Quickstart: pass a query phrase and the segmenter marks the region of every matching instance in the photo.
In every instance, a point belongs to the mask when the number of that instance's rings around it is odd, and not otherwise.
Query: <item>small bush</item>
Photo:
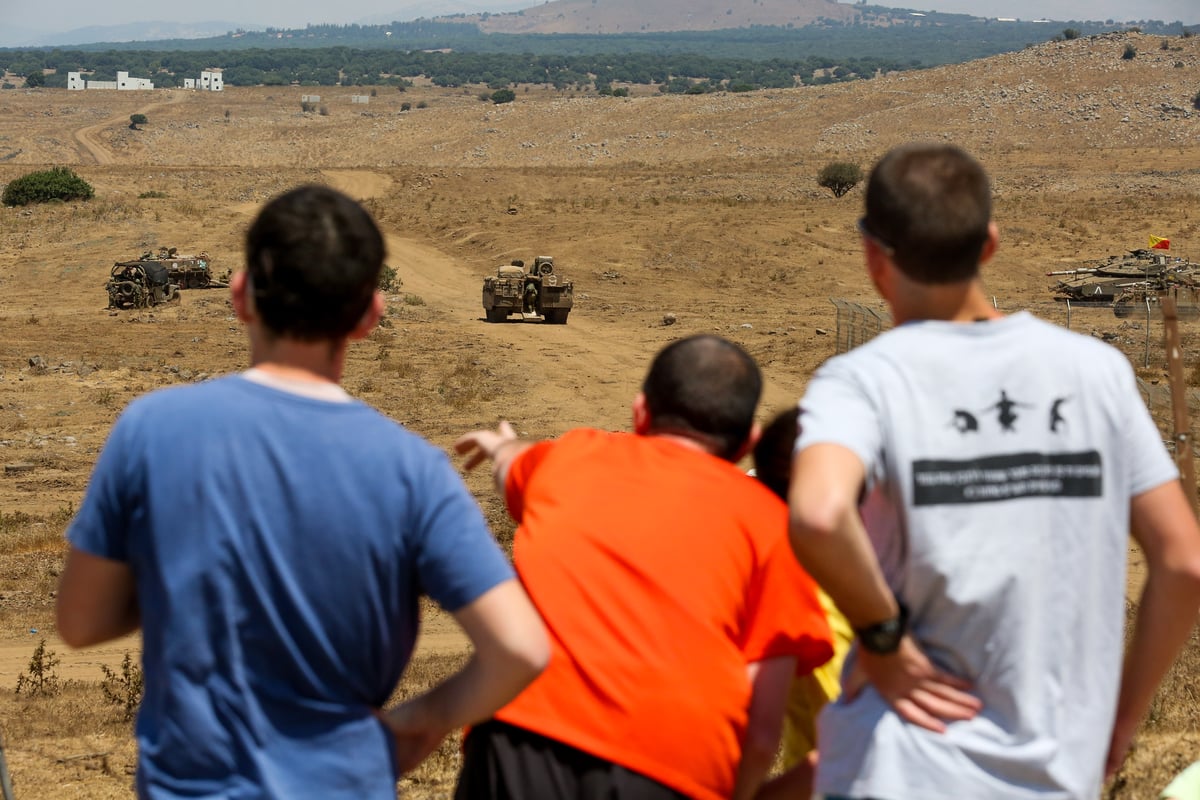
[[[304,100],[306,101],[301,101],[301,108],[303,113],[311,113],[316,110],[317,104],[313,102]]]
[[[490,99],[495,104],[499,104],[510,103],[514,101],[516,96],[514,91],[506,88],[497,90],[491,94]]]
[[[15,692],[18,696],[24,692],[27,696],[51,696],[59,693],[62,688],[62,683],[55,671],[55,667],[61,662],[56,654],[46,648],[46,639],[41,639],[30,660],[25,673],[18,676]]]
[[[421,296],[409,293],[411,294],[405,294],[403,298],[403,304],[411,306],[423,306],[427,304]]]
[[[105,665],[100,665],[104,675],[101,686],[105,699],[110,703],[121,707],[124,721],[132,721],[140,704],[144,690],[144,678],[142,669],[131,657],[126,650],[119,674]]]
[[[1122,57],[1123,60],[1131,60],[1135,58],[1137,53],[1136,47],[1131,42],[1125,45]]]
[[[1072,40],[1080,38],[1080,31],[1077,29],[1071,28],[1067,28],[1063,30],[1062,35],[1063,39],[1068,40]]]
[[[421,109],[427,108],[428,107],[428,103],[426,101],[422,100],[423,101],[419,101],[416,105],[416,108]]]
[[[850,191],[863,179],[862,169],[856,164],[845,162],[830,162],[823,167],[818,175],[818,183],[821,187],[830,189],[836,197],[840,198]]]
[[[20,206],[57,200],[64,201],[80,199],[87,200],[95,196],[93,187],[67,167],[55,167],[48,170],[33,172],[15,179],[7,185],[0,200],[6,206]]]
[[[491,101],[491,93],[484,91],[486,92],[482,92],[477,96],[480,102],[486,103]]]
[[[148,124],[148,119],[145,114],[135,113],[130,116],[130,128],[137,130],[137,126]]]
[[[151,190],[140,193],[138,196],[139,199],[160,199],[167,198],[170,196],[165,192],[157,190]]]
[[[405,112],[410,111],[412,107],[412,103],[408,102],[403,102],[400,107],[400,112]]]
[[[402,280],[398,275],[396,269],[384,264],[379,275],[378,288],[384,292],[391,292],[402,285]]]
[[[329,116],[329,110],[327,105],[322,104],[319,108],[318,113],[322,116]]]
[[[1194,108],[1200,111],[1200,92],[1196,92],[1198,93],[1193,97],[1192,102]]]

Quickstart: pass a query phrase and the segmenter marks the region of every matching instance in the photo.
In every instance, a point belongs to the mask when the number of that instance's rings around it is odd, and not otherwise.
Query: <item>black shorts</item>
[[[686,800],[687,796],[645,776],[554,740],[512,725],[492,720],[473,728],[464,741],[464,761],[455,792],[455,800]]]

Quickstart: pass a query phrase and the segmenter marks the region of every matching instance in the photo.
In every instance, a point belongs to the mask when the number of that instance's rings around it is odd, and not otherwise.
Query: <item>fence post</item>
[[[1146,319],[1145,346],[1144,367],[1148,369],[1150,360],[1150,339],[1151,317],[1151,312],[1150,295],[1145,296]]]
[[[10,777],[7,767],[4,751],[4,739],[0,735],[0,794],[2,794],[3,800],[15,800]]]

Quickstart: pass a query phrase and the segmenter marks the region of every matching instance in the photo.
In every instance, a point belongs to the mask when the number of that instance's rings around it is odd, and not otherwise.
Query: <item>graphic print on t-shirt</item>
[[[1102,493],[1101,457],[1097,450],[1073,453],[1052,453],[1026,452],[990,455],[968,459],[920,459],[912,461],[913,505],[920,506],[989,502],[1029,497],[1099,497]],[[989,429],[1003,434],[1016,433],[1022,416],[1017,409],[1036,409],[1040,405],[1011,398],[1005,389],[1001,389],[998,401],[975,413],[964,409],[953,409],[951,426],[962,435],[982,433],[978,414],[994,412],[995,426],[988,424]],[[1057,434],[1069,424],[1062,408],[1071,396],[1061,396],[1050,401],[1048,412],[1049,432]]]
[[[1102,496],[1102,466],[1100,453],[1094,450],[1074,453],[1048,453],[1026,452],[990,456],[961,460],[937,459],[918,459],[912,465],[914,506],[926,506],[999,501],[1038,496],[1087,498]]]

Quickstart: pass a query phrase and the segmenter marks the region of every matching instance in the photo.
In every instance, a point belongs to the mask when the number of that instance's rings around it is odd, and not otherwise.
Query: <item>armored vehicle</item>
[[[165,265],[168,271],[170,282],[182,289],[209,288],[223,287],[228,284],[216,282],[212,277],[209,255],[204,251],[196,255],[180,255],[175,247],[160,247],[157,254],[147,251],[138,258],[121,264],[156,262]]]
[[[114,265],[111,271],[109,280],[106,284],[110,308],[125,309],[148,307],[179,300],[178,286],[170,281],[167,266],[158,260],[153,259],[146,261],[120,262]]]
[[[552,324],[565,324],[569,312],[573,305],[573,283],[555,274],[553,258],[549,256],[537,256],[526,272],[523,260],[513,260],[511,264],[499,267],[496,275],[484,277],[483,294],[483,305],[488,322],[504,322],[512,314],[521,314],[523,319],[543,321]]]
[[[1056,299],[1092,305],[1112,305],[1117,316],[1126,316],[1147,297],[1154,297],[1170,289],[1187,288],[1194,289],[1200,286],[1200,266],[1153,250],[1139,249],[1124,255],[1115,255],[1090,267],[1047,273],[1052,276],[1063,276],[1053,288]]]

